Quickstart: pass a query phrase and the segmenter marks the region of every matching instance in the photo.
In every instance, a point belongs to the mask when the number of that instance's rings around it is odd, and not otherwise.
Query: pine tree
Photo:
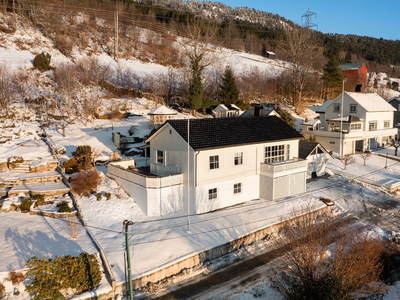
[[[334,57],[331,57],[323,69],[323,74],[322,78],[324,82],[324,86],[326,87],[328,96],[332,91],[339,89],[342,85],[343,76],[339,68],[338,67],[339,63],[337,61]]]
[[[292,116],[289,111],[283,110],[278,104],[276,111],[279,115],[283,121],[293,128],[296,127],[295,120]]]
[[[236,84],[235,78],[233,72],[230,67],[227,67],[223,76],[222,81],[218,94],[218,100],[223,103],[226,104],[239,104],[239,96],[240,92]]]
[[[203,70],[204,67],[200,66],[201,56],[199,59],[195,59],[193,62],[192,67],[192,78],[189,89],[189,105],[190,105],[192,109],[197,110],[201,108],[202,106],[203,101],[202,96],[203,91],[202,90],[202,81],[201,74]]]

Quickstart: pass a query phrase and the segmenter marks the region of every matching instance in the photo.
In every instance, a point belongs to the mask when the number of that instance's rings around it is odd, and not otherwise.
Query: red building
[[[340,64],[339,67],[340,70],[343,75],[343,77],[347,79],[345,84],[346,86],[346,90],[351,91],[355,91],[355,87],[358,85],[362,85],[362,89],[367,87],[367,69],[364,63],[351,63],[349,64]]]

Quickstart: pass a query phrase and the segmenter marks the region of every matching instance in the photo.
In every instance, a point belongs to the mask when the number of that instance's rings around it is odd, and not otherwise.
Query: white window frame
[[[219,155],[211,155],[213,156],[209,156],[209,166],[210,170],[219,169]]]
[[[208,198],[209,200],[213,200],[218,199],[218,188],[211,188],[213,189],[209,189],[208,192]]]
[[[267,163],[271,163],[275,162],[284,161],[288,159],[290,150],[290,144],[284,145],[285,144],[281,144],[279,145],[266,146],[264,150],[264,162]]]
[[[340,111],[340,104],[336,103],[334,103],[333,106],[333,112],[335,112],[339,113]]]
[[[233,187],[233,191],[234,195],[241,194],[242,192],[242,184],[241,182],[239,183],[235,183]]]
[[[390,120],[385,120],[384,123],[384,128],[390,128]]]
[[[369,131],[377,131],[377,127],[378,123],[377,121],[370,121],[369,124]]]
[[[355,104],[350,104],[349,107],[349,113],[357,113],[357,105]],[[355,109],[352,109],[353,108]]]
[[[155,160],[156,164],[165,165],[166,159],[166,151],[160,150],[156,150],[156,155]],[[161,155],[158,154],[161,153]]]
[[[243,152],[236,152],[234,155],[234,164],[235,166],[242,165],[243,165]]]
[[[361,130],[362,126],[362,124],[360,123],[354,123],[350,124],[350,130],[353,131]]]

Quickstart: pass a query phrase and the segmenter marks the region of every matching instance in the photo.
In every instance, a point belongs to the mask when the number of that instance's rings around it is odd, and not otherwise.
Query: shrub
[[[91,146],[87,145],[82,145],[84,146],[78,146],[76,150],[77,151],[72,152],[72,156],[74,157],[77,162],[78,167],[77,165],[78,170],[87,170],[92,168],[92,151]]]
[[[19,290],[15,290],[13,293],[13,295],[17,296],[21,294],[20,293]]]
[[[97,193],[96,196],[98,201],[100,201],[102,198],[102,193]]]
[[[69,159],[69,160],[64,162],[63,165],[66,174],[72,174],[77,172],[78,170],[78,164],[77,160],[73,159]]]
[[[35,56],[33,63],[34,67],[36,67],[39,71],[44,72],[42,71],[47,71],[50,69],[51,55],[47,53],[42,52],[42,53]]]
[[[60,291],[63,289],[73,289],[79,292],[86,291],[94,288],[100,283],[102,275],[99,264],[94,254],[82,253],[78,257],[70,256],[57,257],[53,260],[51,259],[40,259],[33,257],[28,260],[26,266],[30,268],[27,273],[27,277],[33,277],[32,281],[26,286],[26,291],[34,295],[33,299],[66,299]]]
[[[0,299],[4,299],[3,298],[5,295],[5,287],[1,282],[0,285]]]
[[[99,173],[96,169],[92,169],[90,170],[82,171],[72,177],[70,183],[74,191],[78,194],[89,198],[90,194],[95,192],[102,181],[103,177],[100,171]]]
[[[21,272],[10,271],[6,280],[11,281],[13,285],[17,285],[24,281],[26,278],[26,276]]]
[[[107,200],[110,200],[111,198],[111,194],[112,193],[109,192],[105,193],[105,196]]]
[[[27,199],[23,199],[21,203],[21,206],[20,207],[22,212],[28,212],[33,202],[32,200]]]
[[[39,194],[35,196],[37,206],[43,205],[44,203],[45,196],[43,194]]]
[[[132,125],[128,130],[129,137],[130,136],[131,136],[135,134],[136,132],[137,134],[137,130],[136,126]]]
[[[72,212],[72,208],[70,207],[68,202],[67,201],[63,201],[57,204],[58,210],[58,212],[63,213],[61,212],[65,212],[69,213]]]

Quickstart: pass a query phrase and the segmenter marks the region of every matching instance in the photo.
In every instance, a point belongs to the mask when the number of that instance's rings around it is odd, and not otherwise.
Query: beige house
[[[121,162],[109,165],[108,176],[115,179],[134,199],[147,215],[163,215],[183,209],[197,214],[204,213],[256,199],[275,200],[305,192],[307,161],[298,158],[300,134],[276,116],[268,117],[228,118],[182,120],[169,120],[145,141],[150,144],[150,167],[136,169]]]
[[[163,124],[168,120],[176,118],[177,112],[166,107],[162,105],[152,110],[147,114],[150,116],[150,124],[155,125],[161,125]]]
[[[395,137],[397,130],[394,126],[393,121],[393,113],[395,109],[385,100],[375,93],[369,93],[346,92],[335,99],[326,101],[316,112],[320,114],[318,119],[311,120],[302,124],[302,133],[306,139],[312,136],[325,148],[339,154],[350,154],[361,151],[378,149],[387,146],[391,140]],[[343,116],[340,115],[343,110]]]

